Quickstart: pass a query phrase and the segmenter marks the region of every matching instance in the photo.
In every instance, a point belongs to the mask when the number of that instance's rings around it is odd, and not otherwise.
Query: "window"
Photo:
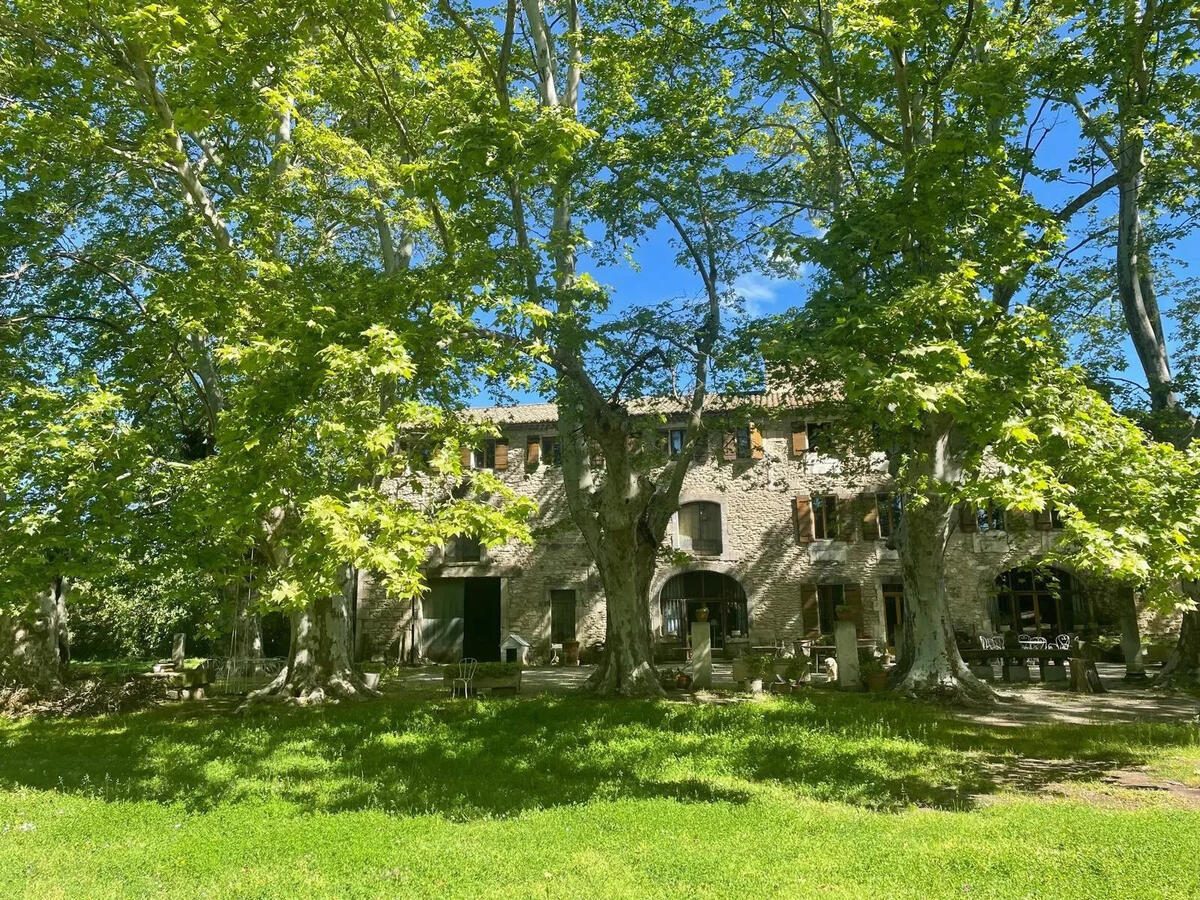
[[[818,495],[811,498],[813,521],[813,535],[817,540],[834,539],[838,536],[837,500],[836,495]]]
[[[680,456],[683,450],[686,434],[686,429],[670,429],[668,433],[668,443],[667,447],[668,455],[673,458]]]
[[[1073,595],[1074,587],[1069,575],[1049,567],[1040,569],[1018,568],[1002,573],[996,580],[997,593],[995,615],[996,625],[1007,625],[1017,632],[1057,634],[1075,628],[1075,615]]]
[[[807,437],[807,451],[811,453],[820,452],[828,449],[829,441],[829,422],[808,422],[804,424]]]
[[[1006,531],[1006,518],[1004,508],[990,501],[977,510],[977,527],[979,532],[996,531]]]
[[[1051,503],[1049,510],[1050,514],[1050,525],[1052,529],[1062,529],[1064,525],[1061,512],[1057,506]]]
[[[463,535],[459,535],[450,539],[446,546],[444,556],[445,561],[451,563],[477,562],[481,561],[482,549],[480,541],[474,537]]]
[[[551,617],[551,642],[557,644],[576,640],[576,591],[568,589],[550,591]]]
[[[727,640],[742,638],[749,634],[748,604],[745,594],[738,582],[729,576],[710,571],[696,571],[679,574],[669,579],[663,587],[660,597],[663,624],[662,629],[663,636],[677,639],[686,646],[689,640],[690,624],[699,621],[699,609],[706,609],[714,648],[723,648]]]
[[[496,469],[496,440],[490,440],[485,442],[482,448],[478,448],[472,451],[472,467],[476,469]]]
[[[561,447],[559,437],[556,435],[542,437],[541,442],[541,459],[545,464],[561,466]]]
[[[889,492],[884,492],[875,494],[879,538],[887,538],[892,537],[899,525],[902,504],[900,495]]]
[[[723,548],[721,514],[720,504],[713,502],[691,502],[680,507],[677,518],[680,549],[693,551],[700,554],[721,555]]]
[[[737,459],[748,459],[751,455],[751,438],[750,434],[751,430],[749,426],[745,426],[736,429],[734,433],[735,438],[736,456]]]
[[[840,584],[821,584],[817,586],[819,626],[821,634],[832,633],[834,629],[834,624],[837,620],[836,609],[844,604],[844,586]]]

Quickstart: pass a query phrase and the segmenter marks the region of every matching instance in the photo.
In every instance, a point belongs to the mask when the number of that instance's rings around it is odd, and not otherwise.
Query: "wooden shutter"
[[[1034,527],[1038,530],[1047,531],[1051,530],[1052,524],[1052,506],[1048,503],[1043,509],[1035,512],[1034,517]]]
[[[798,540],[802,544],[812,543],[814,539],[814,526],[811,499],[809,495],[798,495],[794,502]]]
[[[858,633],[862,634],[864,630],[863,595],[861,586],[857,584],[845,584],[843,588],[843,603],[850,611]]]
[[[734,461],[737,457],[737,437],[736,432],[725,432],[723,436],[723,458],[727,461]]]
[[[792,454],[799,457],[808,451],[808,437],[806,423],[792,423],[791,446]]]
[[[977,514],[975,508],[970,504],[964,503],[959,506],[960,520],[960,530],[964,532],[976,532],[978,528]]]
[[[802,626],[805,638],[820,638],[820,629],[818,603],[818,593],[816,584],[801,584],[801,610]]]
[[[495,442],[495,449],[494,468],[498,471],[507,469],[508,465],[508,444],[507,439],[497,439]]]
[[[707,460],[708,450],[708,436],[707,432],[703,430],[699,430],[695,435],[695,441],[693,453],[693,461],[702,463]]]
[[[540,438],[535,435],[530,435],[527,439],[526,462],[526,466],[533,467],[538,465],[540,458]]]
[[[473,452],[471,448],[464,446],[460,450],[462,468],[467,469],[472,468],[472,458]]]
[[[750,455],[752,459],[758,460],[763,458],[763,441],[762,434],[754,424],[749,426],[750,449]]]
[[[878,508],[875,492],[859,494],[858,502],[863,513],[862,518],[862,531],[864,540],[876,540],[881,537],[879,525]]]

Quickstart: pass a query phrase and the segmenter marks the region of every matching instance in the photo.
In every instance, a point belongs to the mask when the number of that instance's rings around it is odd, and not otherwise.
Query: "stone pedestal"
[[[861,690],[861,685],[856,626],[853,621],[837,621],[835,625],[835,645],[837,661],[837,677],[839,688],[846,690]]]
[[[182,669],[185,658],[185,634],[175,634],[173,638],[172,649],[172,661],[176,669]]]
[[[711,622],[691,622],[690,629],[690,639],[692,651],[692,685],[694,689],[707,689],[712,687],[712,659],[711,636]]]

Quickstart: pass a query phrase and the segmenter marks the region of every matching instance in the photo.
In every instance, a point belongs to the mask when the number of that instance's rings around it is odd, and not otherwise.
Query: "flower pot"
[[[886,672],[874,672],[863,676],[868,692],[880,692],[885,690],[887,686],[888,676]]]
[[[707,607],[701,607],[697,609],[697,622],[707,622],[709,618],[709,611]]]
[[[372,689],[377,689],[379,684],[380,677],[380,673],[376,672],[366,672],[362,674],[364,682],[367,688]]]

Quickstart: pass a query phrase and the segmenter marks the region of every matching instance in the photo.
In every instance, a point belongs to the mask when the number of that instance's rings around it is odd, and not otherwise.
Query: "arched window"
[[[748,603],[742,587],[734,578],[717,572],[697,571],[679,574],[668,580],[662,589],[660,596],[663,637],[676,637],[686,646],[689,637],[690,623],[700,621],[698,614],[701,607],[707,609],[708,620],[712,625],[712,639],[714,648],[723,648],[727,638],[747,636],[748,632]]]
[[[679,549],[705,555],[720,555],[723,551],[721,512],[720,503],[699,501],[684,504],[679,508],[678,521]]]

